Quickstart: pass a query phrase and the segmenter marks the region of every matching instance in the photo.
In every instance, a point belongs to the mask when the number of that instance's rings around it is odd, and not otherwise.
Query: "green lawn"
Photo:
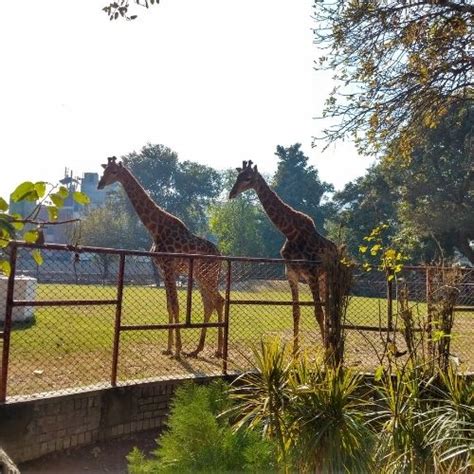
[[[110,379],[115,313],[115,305],[105,306],[45,307],[35,309],[35,322],[28,327],[14,329],[12,334],[9,379],[9,394],[25,394],[99,383],[108,384]],[[209,329],[205,349],[200,358],[176,361],[162,355],[161,351],[166,348],[167,330],[122,332],[120,342],[119,381],[152,377],[215,373],[221,371],[221,361],[211,358],[216,346],[217,330]],[[229,358],[236,363],[249,353],[249,347],[266,334],[279,334],[290,340],[292,336],[292,311],[290,306],[264,305],[230,305]],[[168,321],[164,288],[127,286],[124,291],[122,324],[162,324]],[[37,300],[60,299],[112,299],[116,297],[116,287],[96,285],[42,285],[38,289]],[[385,299],[352,297],[346,319],[352,324],[377,326],[380,318],[385,325],[387,308]],[[378,333],[368,333],[369,338],[355,331],[349,331],[346,344],[347,359],[351,364],[362,367],[373,364],[373,350],[368,340],[380,343]],[[460,347],[463,358],[472,361],[474,354],[469,352],[474,340],[474,313],[464,313],[458,322],[455,345]],[[257,291],[231,291],[231,300],[253,300],[260,299],[286,301],[291,299],[289,291],[269,285],[259,287]],[[301,307],[301,344],[320,346],[320,337],[312,307]],[[199,339],[200,329],[182,330],[184,351],[194,350]],[[192,322],[201,322],[203,313],[199,291],[193,291]],[[179,291],[182,322],[185,316],[186,293],[184,289]],[[424,304],[414,304],[415,311],[421,315],[427,310]],[[302,291],[301,301],[309,301],[309,293]]]

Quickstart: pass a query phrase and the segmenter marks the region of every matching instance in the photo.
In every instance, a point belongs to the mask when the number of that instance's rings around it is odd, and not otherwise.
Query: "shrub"
[[[363,386],[361,376],[339,367],[323,367],[312,358],[302,353],[295,359],[287,346],[277,339],[261,341],[260,348],[254,350],[256,371],[243,375],[233,389],[231,397],[237,403],[233,410],[237,415],[239,429],[246,426],[253,430],[260,428],[267,439],[274,440],[278,448],[278,458],[287,471],[316,472],[371,472],[374,437],[367,423],[367,402],[359,400]]]
[[[191,383],[178,388],[172,403],[167,431],[157,440],[158,446],[152,459],[148,459],[136,448],[127,456],[130,474],[145,474],[175,472],[184,473],[204,472],[208,473],[227,472],[264,472],[274,470],[274,450],[271,443],[262,439],[258,433],[248,430],[232,430],[228,415],[221,415],[232,407],[227,393],[228,387],[225,383],[218,381],[205,386]]]

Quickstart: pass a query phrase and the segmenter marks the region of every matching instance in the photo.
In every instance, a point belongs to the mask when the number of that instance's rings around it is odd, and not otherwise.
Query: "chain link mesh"
[[[36,306],[14,306],[12,313],[12,326],[9,350],[7,392],[9,397],[23,398],[44,395],[49,392],[69,392],[90,387],[107,387],[113,382],[113,361],[120,265],[120,254],[41,248],[43,263],[37,266],[29,249],[20,246],[17,253],[14,300],[36,302]],[[204,347],[195,358],[188,355],[197,349],[203,329],[199,327],[181,328],[182,354],[180,358],[166,353],[170,330],[165,327],[169,322],[165,284],[150,255],[125,254],[125,265],[121,322],[121,330],[118,334],[117,384],[141,383],[149,379],[194,377],[221,374],[223,370],[222,354],[218,354],[218,336],[225,333],[225,328],[207,327]],[[216,289],[223,299],[229,294],[228,308],[229,312],[227,371],[238,372],[250,367],[252,348],[257,346],[262,338],[276,336],[291,344],[293,340],[293,313],[292,300],[283,262],[230,258],[217,261],[221,268]],[[401,332],[386,333],[390,310],[385,274],[356,270],[350,300],[345,320],[345,363],[361,370],[373,370],[378,364],[388,336],[392,338],[398,352],[403,353],[406,349]],[[452,356],[463,370],[474,370],[474,271],[464,271],[457,287],[459,292],[451,346]],[[392,286],[392,322],[394,329],[402,328],[398,299],[401,287],[408,288],[410,308],[417,327],[424,327],[427,311],[426,269],[409,267],[398,275]],[[196,276],[201,272],[201,277],[217,263],[210,258],[204,262],[201,256],[201,271],[195,267],[192,288],[188,291],[187,271],[176,279],[180,323],[185,324],[189,298],[191,302],[189,314],[192,324],[202,323],[205,309]],[[322,338],[315,316],[311,293],[307,285],[299,284],[300,318],[299,347],[323,352]],[[1,292],[0,318],[4,318],[7,280],[3,277]],[[210,319],[211,324],[218,322],[215,310]]]

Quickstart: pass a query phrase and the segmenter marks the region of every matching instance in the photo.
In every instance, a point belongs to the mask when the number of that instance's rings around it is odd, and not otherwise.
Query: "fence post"
[[[227,264],[226,287],[225,299],[224,318],[224,336],[223,359],[223,374],[227,376],[228,364],[227,362],[228,358],[228,349],[229,327],[230,299],[231,277],[231,260],[227,260]],[[221,328],[218,329],[221,330]]]
[[[394,274],[390,271],[387,276],[387,341],[391,340],[391,334],[393,331],[393,286]]]
[[[119,351],[120,334],[121,326],[122,307],[123,299],[124,274],[125,272],[125,253],[120,253],[119,270],[117,286],[117,299],[115,319],[114,335],[113,352],[112,369],[111,378],[111,385],[115,387],[117,380],[117,375]]]
[[[186,318],[186,325],[190,325],[191,323],[192,295],[193,287],[193,271],[194,261],[193,257],[190,257],[189,260],[188,278],[187,289],[187,295]]]
[[[4,403],[6,401],[9,360],[9,355],[13,308],[14,288],[16,269],[17,251],[17,247],[14,242],[9,245],[11,249],[10,258],[10,273],[8,277],[8,283],[6,299],[6,304],[4,321],[3,338],[2,363],[1,369],[0,390],[0,403]]]
[[[433,349],[432,332],[432,323],[433,325],[432,316],[432,301],[431,274],[430,267],[426,265],[425,269],[426,273],[426,293],[427,315],[427,330],[428,340],[427,345],[428,353],[430,358],[434,357]]]

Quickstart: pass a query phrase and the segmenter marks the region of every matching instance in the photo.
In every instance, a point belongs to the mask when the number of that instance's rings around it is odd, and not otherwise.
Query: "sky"
[[[25,180],[57,182],[64,174],[65,167],[73,170],[76,177],[87,171],[101,172],[100,164],[110,155],[120,156],[140,149],[147,143],[166,145],[176,151],[181,160],[190,160],[222,169],[239,166],[244,159],[252,159],[264,173],[274,173],[277,161],[274,153],[277,145],[289,146],[298,142],[323,179],[334,184],[337,189],[364,172],[371,160],[357,155],[351,142],[342,142],[322,153],[321,147],[311,148],[312,137],[319,134],[324,123],[313,118],[321,114],[324,100],[333,86],[330,75],[313,71],[313,60],[320,54],[313,42],[312,0],[164,0],[147,10],[136,6],[137,19],[133,21],[110,21],[102,9],[107,0],[12,0],[2,3],[0,19],[0,174],[0,195],[6,198],[16,185]]]

